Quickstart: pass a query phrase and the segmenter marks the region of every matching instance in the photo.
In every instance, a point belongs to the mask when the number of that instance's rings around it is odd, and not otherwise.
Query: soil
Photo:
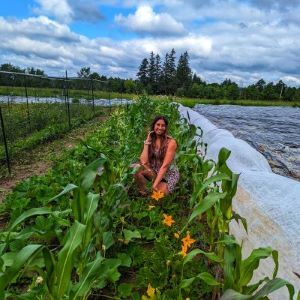
[[[80,127],[76,128],[69,132],[60,139],[45,143],[40,145],[35,148],[20,155],[12,161],[11,170],[11,174],[0,178],[0,203],[8,195],[19,182],[27,178],[37,175],[42,175],[46,173],[49,168],[51,168],[54,163],[56,158],[61,154],[63,150],[73,148],[80,140],[85,138],[93,129],[96,123],[102,122],[108,117],[104,116],[100,116],[92,120]]]

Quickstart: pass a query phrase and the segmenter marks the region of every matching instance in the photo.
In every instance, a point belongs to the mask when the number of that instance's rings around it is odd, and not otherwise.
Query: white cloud
[[[162,35],[181,35],[185,33],[185,30],[183,24],[176,21],[173,17],[166,13],[155,13],[150,5],[143,5],[137,8],[135,14],[129,14],[126,18],[121,14],[115,16],[115,20],[118,24],[131,31],[142,33],[146,33]]]
[[[286,83],[290,86],[300,86],[300,76],[294,77],[296,76],[283,76],[281,79],[282,81]]]
[[[35,0],[39,5],[40,6],[34,8],[34,11],[36,14],[40,14],[48,16],[52,16],[56,18],[58,20],[63,23],[67,23],[71,22],[73,16],[73,12],[67,0]]]
[[[139,6],[133,14],[127,16],[119,15],[114,18],[119,24],[138,33],[144,33],[143,38],[130,34],[131,38],[126,40],[126,33],[121,41],[102,37],[92,39],[71,31],[69,26],[43,16],[21,20],[10,20],[0,17],[0,63],[9,62],[25,67],[30,66],[43,68],[48,74],[57,75],[58,72],[67,68],[73,76],[83,66],[95,66],[93,70],[109,76],[135,77],[138,66],[144,57],[148,57],[150,52],[159,53],[163,61],[165,53],[174,48],[178,57],[183,51],[188,51],[191,59],[190,64],[193,69],[206,80],[210,82],[222,81],[226,78],[230,78],[242,84],[252,83],[261,78],[274,81],[281,79],[285,80],[291,84],[300,85],[300,59],[299,55],[300,43],[300,21],[296,20],[300,12],[299,6],[291,10],[262,9],[237,0],[211,1],[210,5],[197,5],[192,1],[184,3],[180,0],[175,0],[170,2],[162,1],[159,7],[159,13],[151,8],[159,1],[148,1],[148,5]],[[128,0],[126,5],[136,5],[138,1]],[[69,14],[73,19],[75,15]],[[115,0],[115,4],[121,4]]]

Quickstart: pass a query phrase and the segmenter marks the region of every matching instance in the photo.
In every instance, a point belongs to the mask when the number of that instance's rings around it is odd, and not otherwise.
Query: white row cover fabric
[[[240,174],[238,186],[238,190],[233,202],[233,209],[239,214],[247,219],[248,225],[248,235],[245,231],[242,226],[232,221],[231,232],[239,242],[243,242],[243,257],[249,255],[254,248],[265,247],[269,246],[279,251],[279,269],[278,276],[288,281],[293,284],[296,290],[300,290],[300,280],[293,272],[300,274],[300,183],[295,180],[284,177],[273,173],[265,157],[253,148],[246,142],[233,136],[228,130],[219,129],[203,116],[189,108],[180,105],[178,109],[182,117],[188,119],[190,123],[195,125],[203,130],[203,140],[207,145],[207,158],[217,161],[219,152],[222,147],[229,149],[231,153],[228,163],[229,168],[234,172]],[[254,282],[267,276],[271,278],[274,265],[271,259],[262,260],[259,268],[256,272],[252,282]],[[285,287],[271,294],[270,298],[279,300],[288,299],[288,294]]]

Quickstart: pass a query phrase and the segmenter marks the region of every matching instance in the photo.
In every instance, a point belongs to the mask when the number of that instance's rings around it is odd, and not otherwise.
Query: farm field
[[[285,101],[275,100],[277,101],[242,99],[237,100],[215,99],[200,99],[181,97],[173,96],[169,96],[153,95],[150,97],[154,100],[168,100],[177,102],[182,104],[186,106],[192,107],[198,104],[212,104],[216,105],[223,104],[237,105],[254,106],[289,106],[300,107],[300,101]],[[93,93],[96,99],[124,99],[133,100],[139,97],[137,94],[129,93],[123,93],[111,92],[103,90],[99,90],[95,89]],[[62,97],[62,90],[58,88],[32,88],[28,87],[28,96],[47,97],[51,97],[55,96]],[[7,96],[13,95],[16,96],[25,96],[24,87],[10,87],[0,86],[0,95]],[[92,94],[90,90],[81,90],[69,89],[69,97],[76,99],[79,99],[83,97],[86,99],[92,99]]]
[[[2,202],[6,195],[13,190],[17,183],[30,177],[45,174],[50,168],[54,166],[61,155],[83,141],[88,135],[91,135],[94,130],[99,127],[99,123],[103,122],[108,116],[108,114],[94,118],[64,134],[54,140],[43,143],[36,146],[29,150],[23,151],[14,158],[11,163],[11,174],[8,174],[0,179],[0,202]]]
[[[16,158],[26,151],[32,149],[38,145],[61,137],[67,132],[85,123],[93,118],[109,114],[112,109],[103,107],[76,103],[70,103],[67,105],[62,101],[57,103],[30,103],[27,105],[26,103],[12,104],[14,103],[0,105],[4,131],[1,124],[0,143],[0,168],[1,172],[0,178],[7,175],[5,141],[8,149],[8,155],[11,161]]]
[[[126,110],[122,108],[116,109],[108,120],[99,126],[90,136],[59,159],[53,168],[43,176],[31,178],[19,184],[3,203],[1,208],[2,214],[9,215],[9,221],[0,234],[0,250],[2,269],[0,276],[0,295],[4,298],[23,299],[210,299],[222,294],[222,299],[263,299],[274,290],[286,286],[292,299],[295,292],[290,283],[276,277],[278,266],[278,252],[268,247],[255,249],[248,258],[241,258],[241,247],[229,231],[229,223],[239,220],[247,230],[247,220],[232,211],[232,199],[236,191],[238,175],[232,173],[225,163],[231,153],[224,148],[220,151],[218,161],[214,162],[197,155],[196,128],[184,120],[180,120],[177,108],[166,101],[155,102],[143,97]],[[146,198],[138,198],[133,181],[134,169],[130,166],[137,160],[150,123],[154,115],[166,114],[170,122],[170,134],[175,137],[178,143],[176,162],[181,174],[180,184],[171,196],[153,194]],[[250,284],[254,270],[258,267],[260,260],[271,256],[274,264],[274,275],[270,278],[263,278],[256,284]]]

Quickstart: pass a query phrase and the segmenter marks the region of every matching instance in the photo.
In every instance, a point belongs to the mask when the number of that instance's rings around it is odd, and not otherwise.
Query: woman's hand
[[[158,184],[154,183],[152,187],[153,192],[154,191],[158,191]]]
[[[145,143],[151,143],[152,141],[151,134],[155,131],[150,131],[147,136],[146,141],[145,139]]]

